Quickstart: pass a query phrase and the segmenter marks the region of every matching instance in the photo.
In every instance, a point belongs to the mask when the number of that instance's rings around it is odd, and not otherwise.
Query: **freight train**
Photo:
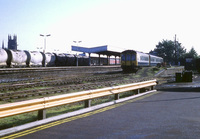
[[[140,67],[153,66],[160,66],[163,62],[163,58],[159,57],[144,53],[132,50],[126,50],[121,53],[121,66],[123,70],[123,71],[127,72],[128,71],[133,71],[133,72],[138,70]]]
[[[44,66],[42,67],[49,66],[75,66],[77,63],[77,57],[78,59],[78,65],[81,66],[88,66],[89,64],[89,58],[86,56],[77,56],[77,55],[61,53],[61,54],[50,53],[46,53],[35,51],[30,51],[16,50],[4,49],[0,49],[0,65],[6,65],[7,67],[22,66],[30,67],[31,66]]]
[[[99,58],[97,57],[91,57],[91,59],[90,61],[88,56],[74,55],[75,54],[60,53],[59,54],[53,53],[45,53],[36,51],[16,50],[4,49],[0,49],[0,67],[19,67],[42,66],[42,67],[49,66],[50,67],[55,66],[76,66],[77,64],[78,63],[78,66],[100,65],[108,65],[108,61],[107,58],[101,58],[100,62],[102,62],[99,65]],[[115,63],[111,57],[110,60],[109,64],[115,64]],[[119,59],[117,59],[117,64],[121,64],[119,62]]]

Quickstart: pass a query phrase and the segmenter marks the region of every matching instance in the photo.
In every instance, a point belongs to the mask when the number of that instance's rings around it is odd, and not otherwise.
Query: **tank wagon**
[[[52,53],[48,53],[50,52],[46,53],[45,54],[45,58],[46,66],[55,66],[56,58],[56,54]]]
[[[89,64],[89,57],[85,56],[78,56],[71,54],[67,54],[63,53],[59,54],[51,53],[46,53],[35,51],[12,50],[6,49],[0,49],[0,64],[2,65],[6,65],[7,67],[22,66],[30,67],[31,66],[44,66],[42,67],[49,66],[75,66],[77,62],[77,57],[78,59],[78,65],[81,66],[88,66]]]
[[[159,57],[144,53],[132,50],[126,50],[121,53],[121,66],[124,72],[125,71],[137,71],[140,67],[155,66],[160,66],[163,62],[163,58]]]
[[[8,58],[8,54],[7,54],[6,50],[2,49],[0,49],[0,63],[6,63]]]

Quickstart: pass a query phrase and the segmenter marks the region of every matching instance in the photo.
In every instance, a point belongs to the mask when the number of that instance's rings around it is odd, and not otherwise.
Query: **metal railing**
[[[46,109],[58,106],[77,102],[84,101],[85,101],[85,107],[90,107],[91,105],[91,101],[92,99],[110,95],[115,95],[115,100],[119,99],[119,94],[125,92],[133,90],[138,90],[138,94],[140,89],[144,88],[151,87],[152,90],[155,85],[156,85],[156,80],[149,80],[151,81],[147,81],[136,83],[112,87],[108,87],[106,88],[93,90],[85,91],[74,93],[66,94],[57,96],[47,97],[31,100],[6,104],[4,104],[0,105],[0,118],[2,118],[20,114],[35,111],[39,111],[38,114],[38,119],[42,119],[46,118]]]

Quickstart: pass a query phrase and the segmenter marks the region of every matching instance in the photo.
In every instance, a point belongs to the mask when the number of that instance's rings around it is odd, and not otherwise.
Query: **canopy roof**
[[[93,53],[105,55],[112,56],[120,56],[121,52],[113,51],[107,48],[109,47],[106,45],[105,46],[101,46],[89,48],[77,46],[72,46],[72,51],[77,51],[87,53]]]

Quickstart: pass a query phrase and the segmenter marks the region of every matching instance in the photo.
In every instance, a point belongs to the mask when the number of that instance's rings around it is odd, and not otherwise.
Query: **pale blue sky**
[[[198,18],[200,11],[198,0],[0,0],[0,46],[3,40],[6,47],[8,34],[12,35],[16,34],[18,38],[18,49],[25,50],[37,50],[37,47],[43,47],[44,43],[44,39],[38,35],[41,34],[51,34],[51,36],[47,38],[47,51],[59,50],[61,52],[69,52],[74,40],[81,40],[80,46],[90,47],[95,46],[108,45],[114,49],[123,48],[119,50],[128,49],[132,49],[140,51],[147,52],[154,49],[156,44],[163,39],[174,40],[175,33],[177,34],[177,38],[187,50],[190,50],[193,45],[195,49],[200,55],[200,21]]]

